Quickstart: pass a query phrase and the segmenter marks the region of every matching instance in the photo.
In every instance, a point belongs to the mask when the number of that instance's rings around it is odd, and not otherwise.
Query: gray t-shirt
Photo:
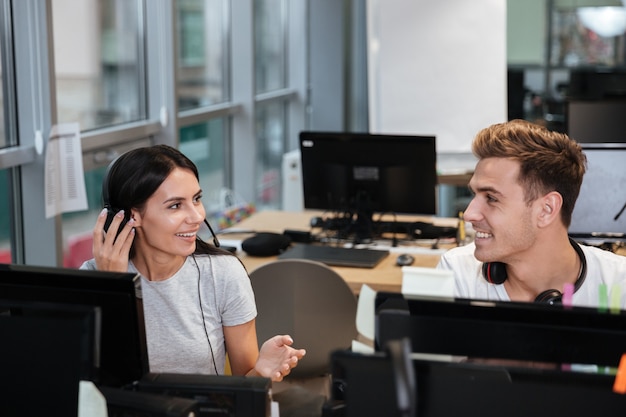
[[[252,287],[247,272],[236,257],[224,255],[195,255],[187,258],[181,269],[168,279],[161,281],[150,281],[141,276],[141,289],[145,321],[150,371],[155,372],[214,374],[223,374],[226,355],[223,326],[233,326],[246,323],[255,318],[257,313]],[[95,260],[89,260],[82,265],[80,269],[95,269]],[[137,273],[136,269],[131,262],[127,271]]]

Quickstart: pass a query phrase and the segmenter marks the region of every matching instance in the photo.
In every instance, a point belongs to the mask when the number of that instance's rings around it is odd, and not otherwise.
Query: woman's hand
[[[93,254],[95,261],[97,270],[124,272],[128,270],[129,255],[133,240],[135,235],[134,222],[132,218],[123,226],[117,237],[115,231],[119,230],[121,224],[124,218],[124,211],[119,211],[114,217],[109,227],[110,234],[103,230],[107,216],[107,209],[104,209],[99,215],[93,231]]]
[[[296,367],[299,361],[307,352],[303,349],[295,349],[291,347],[293,340],[289,335],[279,335],[271,338],[264,343],[261,348],[259,353],[259,357],[255,366],[255,370],[259,375],[270,378],[274,381],[282,381],[283,378],[290,373],[292,368]]]

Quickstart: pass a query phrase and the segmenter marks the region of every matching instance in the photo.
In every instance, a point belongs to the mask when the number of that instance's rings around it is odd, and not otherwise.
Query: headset
[[[489,262],[482,265],[482,272],[483,276],[489,283],[498,285],[504,283],[507,278],[506,264],[501,262]],[[579,244],[571,238],[569,238],[570,243],[575,250],[581,262],[581,266],[579,274],[574,286],[574,291],[577,291],[582,285],[586,277],[587,267],[586,258]],[[555,289],[549,289],[542,292],[535,298],[535,302],[542,303],[546,303],[552,305],[561,303],[562,299],[562,293]]]
[[[107,216],[104,227],[104,230],[108,232],[108,230],[112,221],[115,216],[121,209],[113,206],[110,202],[109,186],[111,171],[113,166],[117,159],[117,158],[111,162],[107,168],[102,184],[102,199],[104,208],[107,209]],[[125,212],[124,217],[120,225],[116,234],[116,239],[125,224],[130,220],[131,212]]]
[[[121,209],[113,206],[110,202],[109,186],[111,171],[112,168],[117,159],[116,157],[109,165],[106,170],[102,184],[102,199],[104,208],[107,209],[107,217],[105,221],[104,230],[107,232],[112,221],[115,216]],[[208,228],[211,234],[213,243],[215,247],[220,247],[220,243],[213,229],[205,217],[204,223]],[[120,225],[116,234],[116,239],[125,224],[130,220],[130,211],[124,213],[124,217]]]

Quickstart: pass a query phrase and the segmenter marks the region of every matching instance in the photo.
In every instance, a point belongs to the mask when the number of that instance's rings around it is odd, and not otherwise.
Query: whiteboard
[[[507,120],[506,4],[504,0],[368,0],[367,7],[368,56],[369,128],[372,133],[430,134],[437,136],[437,152],[469,152],[472,139],[481,128]]]

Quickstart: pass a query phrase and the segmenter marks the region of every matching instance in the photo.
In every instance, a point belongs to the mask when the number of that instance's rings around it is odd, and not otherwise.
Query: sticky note
[[[626,354],[622,354],[615,378],[613,388],[613,392],[621,394],[626,394]]]
[[[608,286],[605,284],[600,284],[598,288],[598,310],[601,312],[607,312],[609,307]]]
[[[574,285],[570,283],[566,283],[564,286],[562,296],[562,305],[565,307],[570,307],[572,306],[574,290]]]
[[[610,302],[610,311],[613,313],[617,314],[620,312],[621,306],[621,287],[618,285],[614,285],[611,287]]]

